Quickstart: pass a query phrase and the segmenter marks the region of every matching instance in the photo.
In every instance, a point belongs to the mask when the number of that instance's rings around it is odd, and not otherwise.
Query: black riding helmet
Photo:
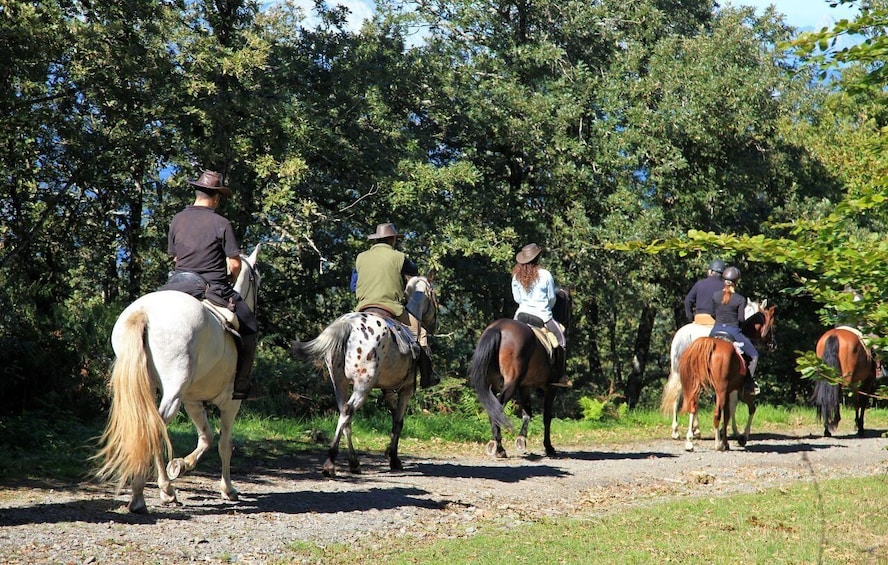
[[[710,271],[716,272],[721,274],[725,268],[725,262],[720,259],[715,259],[710,263],[709,268]]]
[[[724,281],[729,281],[735,284],[739,280],[740,276],[740,271],[735,267],[731,266],[724,270],[722,277]]]

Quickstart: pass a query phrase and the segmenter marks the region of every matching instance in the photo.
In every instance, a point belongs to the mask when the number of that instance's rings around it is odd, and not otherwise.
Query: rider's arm
[[[241,261],[240,256],[227,257],[227,265],[229,273],[229,278],[230,282],[234,283],[237,279],[241,269]]]

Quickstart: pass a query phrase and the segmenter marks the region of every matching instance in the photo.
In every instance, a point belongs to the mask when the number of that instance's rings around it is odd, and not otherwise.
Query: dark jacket
[[[693,321],[695,314],[709,314],[714,316],[714,306],[712,301],[712,297],[714,293],[722,290],[723,284],[719,275],[712,275],[695,283],[684,299],[685,313],[688,320]]]

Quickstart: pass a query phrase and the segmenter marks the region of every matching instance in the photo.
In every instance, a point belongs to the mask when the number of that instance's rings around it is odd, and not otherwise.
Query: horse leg
[[[345,404],[341,409],[333,439],[328,449],[328,454],[323,466],[323,475],[329,477],[336,477],[335,461],[339,450],[339,443],[345,429],[348,443],[351,444],[350,431],[351,420],[354,410],[350,404]],[[353,469],[352,472],[358,472]],[[350,453],[352,448],[349,448]]]
[[[143,475],[137,475],[132,478],[131,493],[131,497],[127,507],[129,512],[136,514],[147,514],[148,511],[144,496],[144,489],[146,482],[146,477]]]
[[[389,406],[392,418],[392,427],[390,439],[390,443],[386,451],[386,455],[389,460],[390,470],[403,470],[402,463],[398,455],[398,448],[400,435],[403,428],[404,418],[410,398],[412,397],[412,390],[406,388],[398,393],[393,391],[391,397],[386,393],[386,401]]]
[[[868,401],[867,397],[859,391],[855,391],[855,425],[858,437],[865,437],[864,422],[864,414]]]
[[[685,450],[689,452],[694,452],[694,446],[693,439],[695,438],[694,431],[694,424],[697,416],[696,412],[697,408],[696,403],[688,409],[689,419],[689,424],[688,429],[686,435]]]
[[[678,416],[679,408],[681,401],[681,395],[677,395],[674,403],[672,412],[673,416],[672,420],[671,435],[672,439],[679,439],[679,427]]]
[[[529,424],[532,418],[531,402],[530,395],[526,388],[518,391],[519,395],[522,424],[515,442],[515,448],[525,453],[527,450],[527,436],[529,428]]]
[[[218,446],[218,451],[221,463],[220,492],[223,499],[231,501],[235,501],[239,500],[239,491],[233,486],[230,475],[231,465],[231,458],[233,449],[232,442],[232,436],[233,424],[240,407],[240,402],[236,401],[226,400],[220,408],[220,434]]]
[[[544,446],[547,456],[552,457],[556,457],[556,452],[551,442],[551,422],[553,414],[554,394],[554,389],[551,387],[547,387],[544,397],[544,407],[543,411],[544,429]]]
[[[167,465],[166,470],[171,481],[176,479],[180,476],[195,469],[197,462],[203,454],[212,444],[213,435],[206,412],[202,403],[196,402],[186,402],[184,406],[194,425],[198,435],[198,439],[196,447],[189,455],[183,458],[174,458]]]
[[[751,426],[756,409],[755,398],[751,396],[746,398],[746,402],[748,409],[748,417],[744,432],[743,439],[743,443],[741,443],[741,446],[745,446],[748,442],[750,438]]]
[[[717,451],[724,451],[729,450],[727,435],[728,423],[730,416],[727,412],[729,402],[725,397],[725,393],[719,393],[716,397],[716,405],[713,414],[713,424],[715,431],[715,442]]]

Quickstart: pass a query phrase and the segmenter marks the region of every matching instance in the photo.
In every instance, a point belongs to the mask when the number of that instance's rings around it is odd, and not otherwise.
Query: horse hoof
[[[486,445],[485,450],[486,454],[491,457],[497,457],[497,445],[495,441],[492,440]]]
[[[685,451],[692,452],[694,451],[694,446],[693,442],[687,440],[684,447]]]
[[[236,489],[232,489],[232,491],[228,492],[221,492],[221,495],[224,500],[231,501],[239,501],[239,493]]]
[[[552,448],[548,449],[546,449],[546,456],[552,458],[556,458],[557,456],[557,451]]]
[[[747,440],[746,438],[741,436],[742,437],[738,437],[737,440],[736,440],[739,446],[744,447],[747,445]]]
[[[671,433],[671,436],[673,440],[678,440],[680,437],[680,433],[676,430]]]
[[[138,501],[131,501],[128,506],[128,510],[130,513],[144,515],[149,514],[147,506],[143,499]]]
[[[400,460],[396,460],[398,461],[391,461],[390,464],[390,470],[393,471],[403,471],[403,466]]]
[[[177,479],[181,475],[183,467],[183,461],[180,457],[172,460],[168,462],[166,469],[168,477],[170,481]]]
[[[519,436],[515,441],[515,445],[516,449],[522,452],[526,452],[526,438],[522,436]]]
[[[327,463],[323,467],[322,473],[325,477],[332,478],[336,477],[335,465]]]

